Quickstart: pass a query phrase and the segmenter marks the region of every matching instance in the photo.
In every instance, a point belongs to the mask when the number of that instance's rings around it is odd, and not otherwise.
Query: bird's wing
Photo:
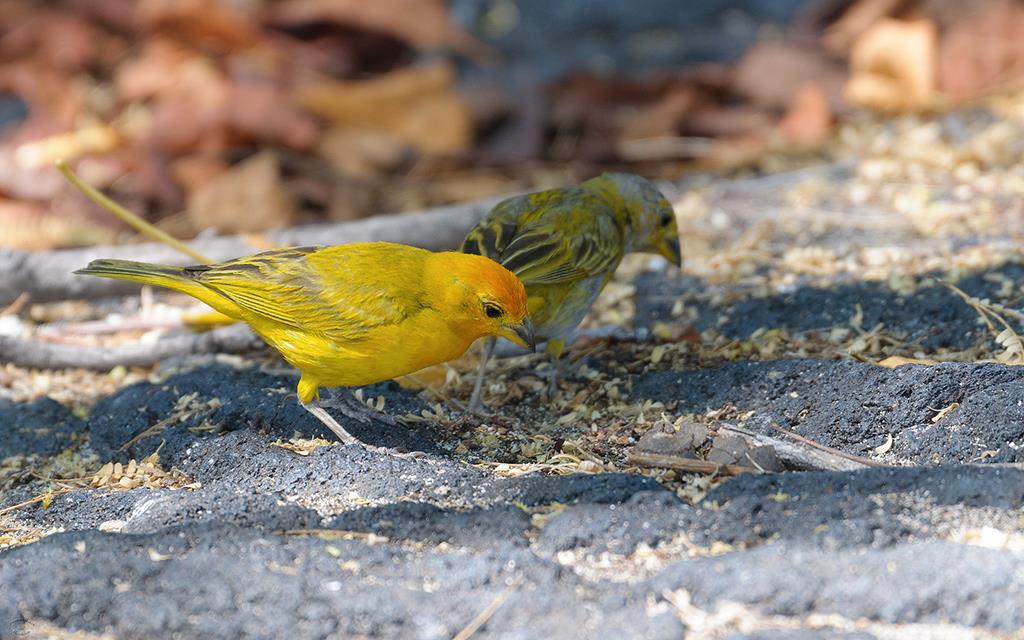
[[[609,205],[602,199],[574,190],[568,192],[557,190],[513,198],[499,203],[487,218],[471,231],[463,245],[463,250],[491,257],[513,272],[526,284],[551,284],[579,280],[607,273],[615,268],[623,253],[622,236]]]
[[[529,196],[518,196],[501,201],[495,205],[485,218],[468,233],[461,247],[461,252],[481,255],[499,261],[504,250],[513,239],[525,215],[531,211],[531,206],[528,200]]]
[[[413,307],[423,307],[401,284],[409,277],[390,280],[386,275],[397,265],[381,266],[367,263],[367,257],[316,247],[300,247],[270,251],[210,266],[186,268],[187,274],[252,314],[301,330],[320,333],[345,341],[357,340],[376,327],[400,323],[410,315]]]

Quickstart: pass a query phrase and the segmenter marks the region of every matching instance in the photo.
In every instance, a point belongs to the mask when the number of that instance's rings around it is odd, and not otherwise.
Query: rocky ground
[[[465,416],[459,407],[468,397],[473,358],[402,381],[362,389],[362,398],[409,423],[407,428],[351,424],[352,433],[372,444],[426,452],[421,459],[385,456],[338,444],[290,398],[296,378],[268,355],[177,359],[154,370],[105,373],[3,371],[0,425],[0,636],[99,638],[385,637],[438,638],[1010,638],[1024,629],[1024,374],[1018,315],[1024,266],[1016,261],[1024,178],[1012,150],[991,150],[994,126],[1011,140],[1005,120],[964,116],[962,121],[896,122],[848,155],[838,152],[826,165],[730,179],[694,179],[675,194],[689,262],[682,274],[642,259],[630,261],[607,292],[572,351],[573,367],[554,400],[541,400],[548,366],[540,354],[504,358],[488,382],[489,416]],[[807,440],[833,449],[816,471],[785,457],[783,447],[817,451]],[[685,473],[685,462],[729,462],[715,473]],[[683,463],[661,467],[643,462],[644,451]],[[867,134],[852,126],[845,139]]]

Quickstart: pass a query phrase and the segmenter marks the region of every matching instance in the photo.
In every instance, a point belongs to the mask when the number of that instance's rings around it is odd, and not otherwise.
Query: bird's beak
[[[664,240],[659,248],[659,254],[666,258],[669,262],[678,267],[682,268],[682,261],[680,243],[678,236],[674,236]]]
[[[533,324],[529,318],[525,318],[520,324],[503,325],[502,336],[521,346],[530,350],[531,352],[536,350],[536,344]]]

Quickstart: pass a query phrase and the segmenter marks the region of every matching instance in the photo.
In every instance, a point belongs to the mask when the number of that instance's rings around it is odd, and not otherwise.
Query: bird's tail
[[[196,284],[184,275],[183,269],[179,267],[124,260],[110,259],[98,259],[90,262],[87,267],[74,271],[75,274],[88,275],[127,280],[181,290]]]
[[[238,312],[236,306],[227,299],[187,274],[185,268],[181,267],[116,259],[98,259],[92,261],[84,268],[74,271],[75,274],[87,275],[126,280],[167,288],[182,292],[196,298],[221,312],[234,317]]]

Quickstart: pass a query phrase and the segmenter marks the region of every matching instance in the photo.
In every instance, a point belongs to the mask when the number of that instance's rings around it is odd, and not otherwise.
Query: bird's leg
[[[417,451],[405,452],[400,452],[390,448],[371,445],[363,442],[351,434],[335,420],[321,405],[319,401],[315,400],[308,403],[300,401],[301,406],[318,419],[334,433],[343,444],[360,446],[368,451],[398,457],[419,459],[427,457],[425,453]],[[382,420],[381,415],[397,424],[390,416],[371,410],[354,398],[350,398],[348,403],[343,402],[330,405],[339,408],[346,417],[367,423],[372,419]],[[352,405],[358,405],[362,408],[356,408]]]
[[[483,409],[482,396],[482,387],[488,363],[494,349],[496,342],[496,338],[488,336],[485,340],[482,350],[480,362],[474,383],[473,389],[467,409],[471,413],[478,413]]]
[[[316,399],[308,403],[300,401],[300,405],[307,411],[319,420],[335,434],[343,444],[350,444],[363,445],[362,442],[353,436],[332,417],[320,404]]]
[[[563,365],[562,354],[565,347],[565,340],[562,338],[548,340],[546,348],[546,353],[550,356],[552,369],[549,380],[546,396],[549,400],[556,397],[558,390],[558,383],[562,373]]]

